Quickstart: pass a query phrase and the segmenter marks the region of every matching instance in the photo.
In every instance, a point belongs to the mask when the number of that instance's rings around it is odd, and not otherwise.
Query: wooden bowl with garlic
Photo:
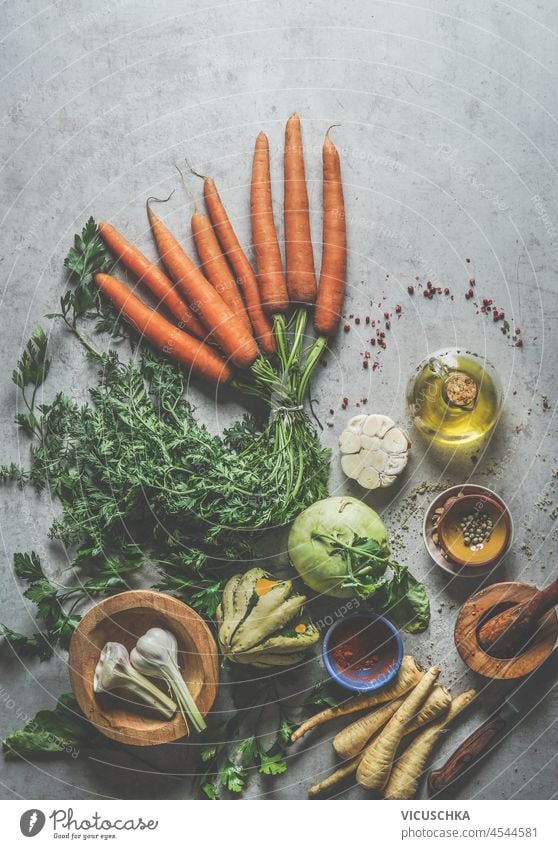
[[[173,741],[205,728],[204,718],[214,704],[218,687],[218,649],[206,622],[191,608],[168,595],[148,590],[122,592],[95,604],[84,616],[72,637],[69,650],[69,667],[72,689],[86,718],[104,735],[121,743],[139,746],[151,746]]]

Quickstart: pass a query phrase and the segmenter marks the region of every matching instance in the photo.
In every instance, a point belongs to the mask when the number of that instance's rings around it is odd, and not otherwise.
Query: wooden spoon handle
[[[444,790],[466,771],[477,763],[496,742],[506,729],[508,724],[501,716],[491,718],[478,728],[463,742],[457,748],[442,767],[429,773],[428,781],[429,794],[434,795]]]

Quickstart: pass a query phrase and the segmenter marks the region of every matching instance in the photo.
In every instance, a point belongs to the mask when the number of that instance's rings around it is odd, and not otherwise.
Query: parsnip
[[[344,728],[333,738],[333,747],[336,753],[340,758],[347,759],[353,758],[360,753],[371,738],[393,715],[403,703],[403,697],[378,708]]]
[[[339,768],[334,772],[317,784],[314,785],[307,790],[309,798],[314,798],[329,790],[329,789],[355,773],[360,759],[361,758],[357,757],[351,760]]]
[[[472,689],[459,695],[452,701],[448,712],[444,717],[427,728],[413,740],[398,760],[394,766],[384,792],[385,799],[402,800],[412,799],[416,794],[420,778],[423,773],[436,742],[448,724],[463,710],[472,702],[476,695],[476,691]]]
[[[339,732],[333,740],[333,746],[338,756],[344,759],[352,758],[361,752],[373,736],[395,712],[403,704],[403,699],[399,699],[366,715]],[[436,682],[420,711],[405,730],[406,734],[428,723],[448,709],[451,702],[451,696],[448,690]]]
[[[405,736],[426,725],[445,712],[452,701],[448,690],[441,685],[436,684],[416,717],[405,729]],[[348,762],[321,782],[308,790],[309,797],[313,798],[356,772],[358,766],[364,755],[364,751],[360,751],[356,756],[351,758]],[[403,702],[402,698],[391,703],[385,707],[390,708],[394,705],[396,711]],[[388,720],[390,712],[386,711],[383,716]],[[384,708],[380,708],[372,714],[378,714]]]
[[[394,758],[398,747],[407,727],[413,720],[426,700],[440,672],[440,667],[431,667],[408,696],[384,728],[366,750],[362,759],[357,768],[357,782],[366,789],[380,792],[388,782]]]
[[[406,655],[403,659],[402,664],[396,677],[391,684],[379,691],[361,695],[352,699],[337,708],[328,708],[312,716],[297,728],[291,736],[291,741],[294,742],[299,739],[312,729],[321,725],[332,719],[389,702],[408,692],[420,681],[424,674],[418,666],[414,657]]]

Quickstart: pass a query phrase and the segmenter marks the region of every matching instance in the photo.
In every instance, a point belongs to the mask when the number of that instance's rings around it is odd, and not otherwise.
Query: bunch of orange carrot
[[[280,356],[285,325],[284,315],[293,304],[304,317],[297,325],[304,333],[308,305],[314,308],[314,327],[321,341],[309,363],[314,366],[319,351],[338,326],[343,302],[346,265],[346,236],[343,193],[339,154],[327,132],[323,146],[323,244],[319,287],[316,282],[300,120],[294,113],[286,124],[284,155],[284,207],[285,269],[283,264],[273,213],[268,139],[263,132],[257,136],[253,158],[250,198],[252,237],[257,269],[257,274],[241,246],[213,179],[204,177],[204,197],[207,214],[195,210],[191,219],[191,228],[200,263],[199,268],[147,202],[149,222],[165,272],[151,262],[107,221],[99,224],[99,232],[106,245],[157,299],[157,310],[149,306],[114,276],[97,272],[94,282],[117,309],[121,318],[134,327],[151,344],[182,365],[213,382],[228,382],[239,376],[238,370],[250,370],[250,378],[266,375],[275,352]]]

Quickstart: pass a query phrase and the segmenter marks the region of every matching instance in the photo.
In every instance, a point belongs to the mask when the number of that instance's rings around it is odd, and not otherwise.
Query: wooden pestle
[[[538,628],[540,618],[553,607],[558,604],[558,579],[543,590],[539,590],[529,602],[515,605],[501,613],[490,618],[481,626],[478,636],[480,646],[486,653],[499,658],[509,658],[519,655]]]

